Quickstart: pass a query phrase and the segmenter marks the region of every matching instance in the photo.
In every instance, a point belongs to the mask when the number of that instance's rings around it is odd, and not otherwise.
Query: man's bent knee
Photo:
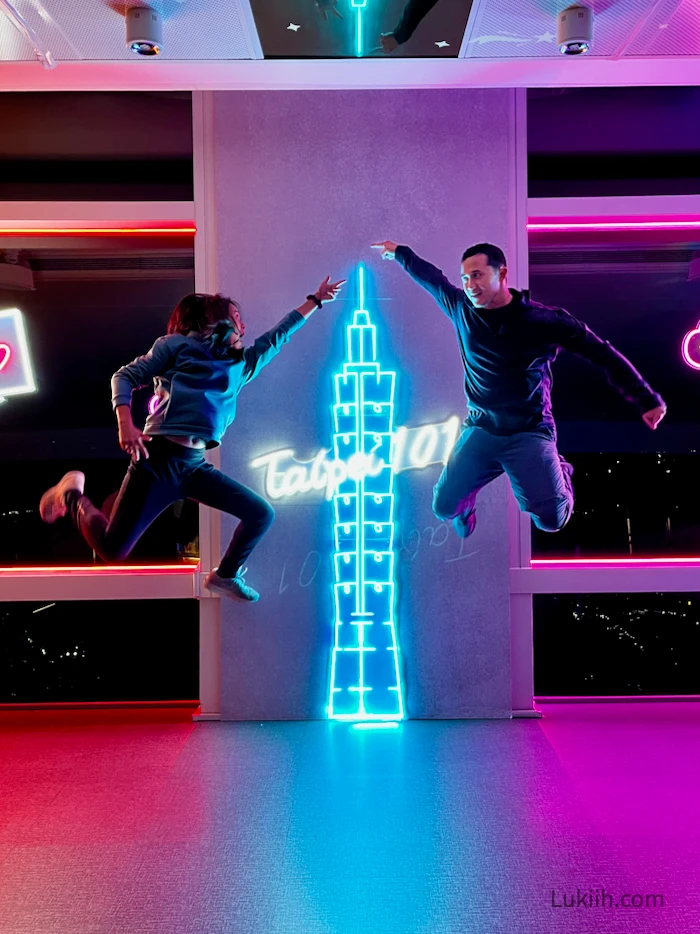
[[[435,516],[442,521],[447,521],[459,514],[459,504],[455,504],[453,500],[450,502],[441,489],[436,488],[433,495],[432,510]]]
[[[571,517],[573,510],[573,500],[566,498],[555,498],[533,506],[529,511],[536,527],[542,531],[554,533],[563,529]]]

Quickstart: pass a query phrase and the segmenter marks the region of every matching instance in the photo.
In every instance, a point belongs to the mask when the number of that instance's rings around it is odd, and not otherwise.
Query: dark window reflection
[[[169,314],[181,296],[192,290],[192,246],[155,244],[159,251],[135,255],[138,245],[111,253],[95,242],[92,250],[47,248],[41,244],[21,254],[35,272],[35,290],[23,293],[0,290],[0,307],[18,307],[24,312],[38,392],[10,398],[0,408],[0,565],[84,564],[93,562],[93,554],[67,518],[48,526],[41,522],[38,511],[40,496],[69,469],[81,469],[87,476],[86,493],[108,514],[128,467],[128,458],[119,450],[115,418],[111,406],[110,377],[119,366],[148,351],[156,338],[165,333]],[[130,556],[129,562],[176,561],[198,555],[198,507],[192,502],[182,502],[167,510],[149,529]],[[143,424],[151,391],[147,388],[133,395],[134,422]],[[128,272],[139,262],[147,268]]]
[[[534,595],[535,695],[589,695],[700,694],[700,674],[697,663],[700,646],[700,598],[696,593],[638,594]]]
[[[56,564],[93,564],[93,553],[68,518],[61,519],[52,525],[46,525],[40,519],[38,506],[42,493],[70,469],[81,469],[87,476],[86,493],[108,515],[125,473],[128,462],[126,458],[89,460],[78,457],[69,460],[55,460],[0,463],[0,566]],[[126,563],[153,561],[175,562],[198,556],[198,505],[190,501],[182,501],[162,514],[140,540]]]
[[[458,57],[471,6],[471,0],[368,0],[364,7],[354,7],[346,0],[252,0],[251,4],[265,58],[346,58],[375,56],[384,57]]]
[[[569,523],[560,533],[546,534],[533,528],[532,557],[551,557],[576,558],[587,557],[700,556],[700,500],[696,494],[698,479],[698,455],[578,453],[565,455],[574,466],[575,512]]]

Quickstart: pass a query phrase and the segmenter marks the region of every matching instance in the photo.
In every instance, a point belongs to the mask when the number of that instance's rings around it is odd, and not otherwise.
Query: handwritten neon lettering
[[[370,454],[355,453],[346,460],[331,457],[329,449],[322,449],[309,461],[296,460],[294,449],[283,449],[256,457],[250,465],[256,469],[265,468],[265,492],[268,497],[275,500],[315,491],[323,491],[327,500],[331,500],[345,480],[360,481],[368,477],[379,476],[387,463],[377,453],[384,438],[376,434],[374,448]],[[443,422],[410,429],[402,426],[390,436],[392,453],[391,466],[394,474],[412,469],[422,469],[432,464],[446,463],[459,433],[460,420],[456,415]],[[344,445],[350,445],[351,435],[342,435]]]

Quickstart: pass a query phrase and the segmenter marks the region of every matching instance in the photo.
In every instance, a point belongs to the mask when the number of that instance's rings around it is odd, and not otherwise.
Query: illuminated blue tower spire
[[[356,57],[362,57],[364,52],[363,35],[363,13],[367,7],[368,0],[350,0],[351,6],[356,15]]]
[[[358,307],[346,329],[346,358],[341,373],[334,375],[333,436],[333,456],[347,465],[347,478],[341,482],[334,494],[334,605],[335,617],[328,718],[359,721],[389,721],[403,719],[404,713],[395,617],[394,494],[393,490],[392,445],[396,372],[381,369],[377,356],[377,331],[365,306],[363,266],[358,268]]]

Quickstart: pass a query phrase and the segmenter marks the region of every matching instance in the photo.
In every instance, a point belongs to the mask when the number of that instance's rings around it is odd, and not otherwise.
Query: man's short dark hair
[[[482,254],[486,256],[488,265],[497,270],[503,266],[507,266],[506,257],[502,250],[498,247],[489,243],[479,243],[465,250],[461,260],[463,262],[467,259],[476,255]]]

